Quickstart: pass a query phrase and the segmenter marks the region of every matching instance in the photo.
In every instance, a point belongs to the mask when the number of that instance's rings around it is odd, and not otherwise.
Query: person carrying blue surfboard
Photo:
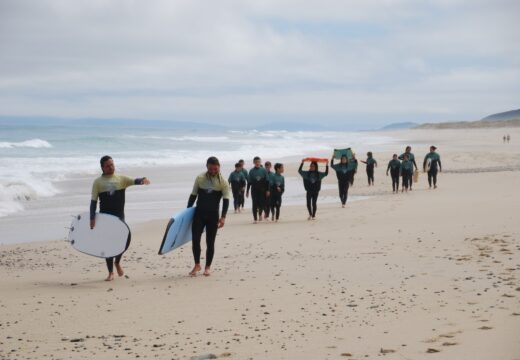
[[[345,207],[347,201],[348,195],[350,174],[349,173],[349,163],[347,155],[342,155],[339,163],[334,165],[334,156],[331,158],[330,165],[336,172],[338,182],[339,194],[341,203],[343,208]]]
[[[115,165],[113,159],[107,155],[100,158],[100,164],[103,174],[94,181],[92,188],[92,194],[90,208],[90,228],[94,229],[96,222],[96,213],[98,198],[100,202],[100,213],[110,214],[116,216],[124,222],[125,216],[124,212],[125,200],[125,191],[127,187],[134,185],[149,185],[150,181],[146,177],[133,179],[127,176],[115,174]],[[123,276],[124,272],[120,264],[122,256],[121,254],[114,258],[106,258],[107,269],[109,273],[105,281],[112,281],[114,278],[113,268],[115,259],[115,266],[119,276]]]
[[[243,203],[244,190],[247,183],[246,178],[242,170],[240,163],[235,163],[235,171],[231,172],[229,176],[228,181],[231,186],[233,196],[234,204],[234,209],[235,213],[240,212],[240,208]]]
[[[366,170],[368,181],[368,185],[373,187],[374,183],[374,167],[377,167],[377,162],[373,157],[373,153],[368,151],[367,156],[367,160],[365,161],[361,160],[362,163],[366,164]]]
[[[246,194],[248,198],[251,190],[252,204],[252,209],[255,225],[258,220],[262,221],[262,214],[265,209],[267,197],[269,196],[269,183],[268,174],[265,168],[262,167],[261,158],[257,156],[253,159],[254,164],[253,168],[249,170],[249,175]]]
[[[309,167],[309,170],[307,171],[302,170],[305,160],[302,160],[301,164],[298,170],[299,174],[302,176],[304,183],[304,187],[306,191],[306,195],[307,207],[309,215],[308,220],[315,220],[316,216],[317,208],[317,201],[318,197],[321,187],[322,179],[328,175],[329,166],[328,168],[328,161],[326,164],[326,171],[322,172],[318,171],[318,164],[316,161],[312,161]]]
[[[270,186],[270,200],[271,212],[272,220],[277,222],[279,221],[281,204],[282,204],[282,196],[285,190],[285,182],[283,174],[284,170],[284,166],[280,163],[276,163],[274,167],[275,171],[271,177]]]
[[[430,152],[425,156],[423,163],[423,167],[424,171],[428,173],[428,180],[430,190],[433,184],[435,190],[437,187],[437,173],[442,171],[442,167],[441,163],[440,156],[436,151],[436,147],[432,145],[430,148]]]
[[[406,146],[405,151],[405,152],[398,157],[398,160],[404,160],[404,155],[408,155],[408,159],[413,165],[415,169],[415,171],[418,171],[418,167],[416,163],[414,154],[410,151],[412,150],[411,146]],[[411,191],[412,189],[413,180],[410,184],[409,190]]]
[[[229,205],[230,193],[229,184],[220,173],[220,161],[215,157],[211,157],[207,159],[206,165],[207,171],[196,177],[192,192],[189,198],[187,207],[190,208],[197,202],[195,213],[192,225],[192,247],[195,265],[189,275],[196,276],[201,269],[200,263],[201,249],[201,239],[204,228],[206,231],[206,260],[204,275],[209,276],[215,249],[215,241],[218,229],[225,225],[225,220]],[[219,216],[219,207],[221,198],[223,199],[222,212]]]

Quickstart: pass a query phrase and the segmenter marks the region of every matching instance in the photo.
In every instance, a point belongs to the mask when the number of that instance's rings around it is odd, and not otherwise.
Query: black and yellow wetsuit
[[[234,170],[236,171],[231,172],[229,176],[228,181],[231,186],[233,196],[234,204],[234,211],[238,210],[244,202],[243,198],[244,196],[244,189],[247,183],[246,178],[243,172]]]
[[[98,198],[100,202],[100,213],[110,214],[116,216],[124,222],[125,216],[124,212],[125,200],[125,191],[127,187],[134,185],[139,185],[143,184],[144,178],[133,179],[127,176],[113,174],[115,175],[102,175],[95,180],[92,187],[92,193],[90,209],[90,219],[95,219]],[[106,259],[108,271],[112,274],[113,268],[114,258],[108,258]],[[123,254],[121,254],[115,258],[115,262],[119,263]]]
[[[257,220],[259,215],[261,219],[261,217],[266,205],[266,193],[269,189],[269,183],[268,174],[265,168],[261,167],[254,167],[249,170],[249,175],[247,187],[248,191],[251,189],[252,205],[252,210],[255,222]]]
[[[215,246],[215,241],[217,233],[219,218],[219,206],[221,198],[223,198],[222,212],[221,217],[226,217],[227,212],[229,205],[230,194],[228,182],[220,174],[212,176],[206,172],[199,175],[195,180],[192,192],[188,201],[188,207],[192,207],[197,199],[197,205],[192,226],[192,246],[194,258],[196,264],[200,264],[201,246],[201,235],[206,228],[206,242],[207,246],[206,253],[206,266],[210,267],[214,256]]]
[[[315,218],[317,210],[317,201],[319,193],[321,189],[321,185],[322,179],[328,175],[328,162],[327,164],[325,172],[313,171],[302,171],[303,163],[302,163],[299,168],[298,172],[302,177],[304,181],[304,187],[306,191],[307,208],[310,216],[313,218]]]
[[[330,166],[335,170],[338,181],[339,194],[342,205],[346,204],[348,198],[349,182],[350,184],[349,162],[343,163],[334,164],[334,159],[331,159]]]
[[[392,181],[392,187],[394,192],[397,192],[399,188],[399,178],[401,166],[401,162],[400,161],[396,159],[396,160],[393,159],[389,161],[387,169],[387,174],[389,170],[391,175]]]

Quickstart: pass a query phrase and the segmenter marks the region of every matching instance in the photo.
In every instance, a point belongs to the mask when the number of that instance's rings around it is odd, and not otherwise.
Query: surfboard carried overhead
[[[117,217],[112,215],[100,213],[96,213],[96,223],[94,229],[90,229],[90,213],[86,212],[75,216],[71,224],[68,236],[68,240],[74,249],[83,253],[93,256],[104,258],[108,258],[117,256],[125,252],[130,244],[131,238],[131,233],[128,225]]]
[[[192,241],[192,223],[196,207],[192,207],[183,210],[172,217],[168,223],[163,238],[158,254],[162,255],[179,247],[191,241]]]
[[[305,160],[303,161],[307,162],[311,162],[324,163],[328,163],[328,159],[326,158],[311,157],[307,157],[303,159]]]
[[[349,160],[351,160],[352,159],[354,154],[351,148],[347,148],[343,149],[334,149],[334,157],[335,159],[339,159],[343,156],[346,155]]]

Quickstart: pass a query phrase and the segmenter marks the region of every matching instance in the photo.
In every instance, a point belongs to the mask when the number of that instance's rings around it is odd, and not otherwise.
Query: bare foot
[[[310,216],[309,215],[308,220],[311,220],[313,218]]]
[[[106,281],[113,281],[114,279],[114,275],[112,271],[110,274],[109,272],[109,274],[105,280]]]
[[[204,272],[203,275],[205,276],[209,276],[211,275],[210,271],[210,267],[206,267]]]
[[[253,224],[257,224],[258,223],[257,220],[254,220]]]
[[[342,208],[345,208],[345,204],[342,204]]]
[[[191,276],[196,276],[199,271],[201,271],[201,266],[198,264],[197,263],[189,274]]]
[[[119,265],[121,264],[116,263],[115,265],[118,275],[119,277],[120,275],[120,277],[124,275],[124,272],[121,266]]]

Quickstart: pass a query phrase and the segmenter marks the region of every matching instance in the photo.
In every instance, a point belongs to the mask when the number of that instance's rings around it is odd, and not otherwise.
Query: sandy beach
[[[38,242],[0,246],[0,359],[8,359],[322,359],[481,359],[520,360],[520,193],[520,129],[474,130],[411,130],[391,133],[403,141],[394,152],[413,142],[419,167],[430,143],[438,146],[443,166],[438,190],[429,190],[423,172],[412,192],[394,195],[385,171],[392,154],[374,154],[379,163],[374,187],[368,188],[362,166],[349,195],[370,196],[366,200],[349,203],[344,210],[339,203],[319,205],[317,221],[307,221],[305,205],[282,207],[281,222],[253,225],[249,208],[243,214],[229,214],[225,228],[218,233],[212,277],[187,277],[193,263],[190,246],[159,257],[157,253],[168,218],[132,226],[132,242],[122,261],[126,276],[107,283],[104,260],[80,254],[64,241]],[[287,164],[287,175],[296,171],[298,162]],[[512,143],[502,144],[501,135],[511,133]],[[331,172],[325,183],[335,184],[335,175]],[[323,195],[336,194],[330,188]]]

